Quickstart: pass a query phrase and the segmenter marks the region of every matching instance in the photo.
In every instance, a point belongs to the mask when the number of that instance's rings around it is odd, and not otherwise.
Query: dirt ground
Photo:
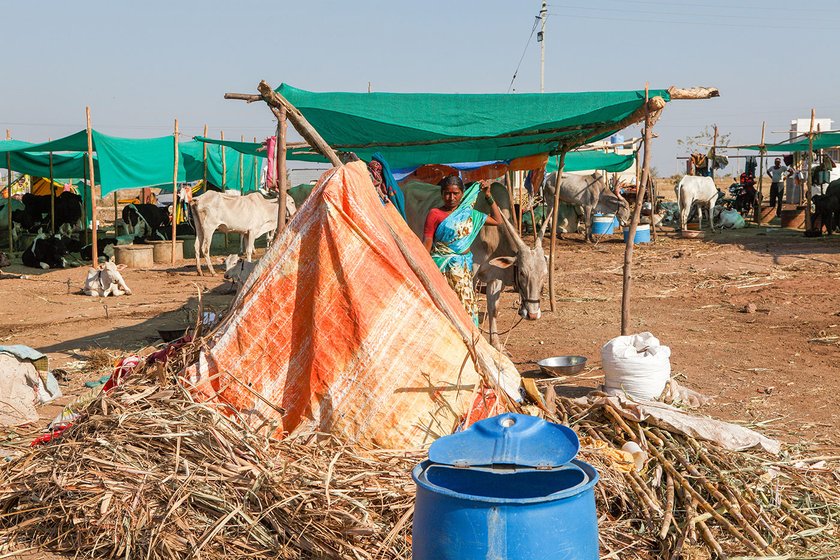
[[[837,366],[840,349],[840,238],[808,239],[799,232],[774,227],[752,226],[742,230],[706,234],[703,239],[681,239],[671,232],[661,233],[656,244],[636,246],[632,292],[631,331],[651,331],[672,350],[672,375],[685,385],[715,398],[702,412],[723,419],[750,425],[792,444],[806,444],[810,453],[827,455],[840,454],[840,439],[835,435],[840,424],[840,370]],[[157,329],[183,327],[194,320],[199,294],[205,309],[220,311],[232,300],[222,277],[198,277],[191,262],[183,261],[173,268],[163,264],[147,270],[127,270],[124,275],[134,293],[130,296],[104,299],[80,295],[87,268],[41,271],[14,265],[4,272],[26,274],[27,279],[0,278],[0,344],[27,344],[49,355],[51,367],[68,369],[61,385],[66,397],[40,409],[41,425],[9,431],[5,440],[32,437],[56,415],[62,405],[83,390],[84,375],[75,368],[92,348],[105,348],[127,353],[162,344]],[[548,312],[547,289],[543,299],[544,316],[538,321],[522,321],[502,339],[521,372],[534,370],[536,360],[556,355],[579,354],[589,358],[587,370],[566,384],[593,387],[603,381],[599,351],[604,342],[619,334],[622,272],[624,246],[618,235],[593,245],[572,234],[558,243],[556,312]],[[503,332],[516,323],[516,295],[509,290],[502,295],[500,328]],[[756,310],[745,312],[750,303]]]

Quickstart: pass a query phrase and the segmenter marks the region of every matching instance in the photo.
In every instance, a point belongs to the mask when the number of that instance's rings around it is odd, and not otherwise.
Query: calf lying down
[[[237,255],[228,255],[223,262],[225,269],[224,279],[231,281],[231,286],[230,293],[237,291],[244,285],[246,281],[256,266],[258,261],[249,262],[241,258]]]
[[[109,261],[101,265],[97,268],[91,268],[88,272],[83,291],[88,296],[100,297],[128,295],[132,295],[132,292],[125,282],[119,270],[126,268],[122,265],[118,266],[114,263]]]

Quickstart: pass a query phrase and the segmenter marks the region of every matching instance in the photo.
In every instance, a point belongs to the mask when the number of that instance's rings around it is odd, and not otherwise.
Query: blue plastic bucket
[[[597,235],[612,234],[617,224],[617,220],[615,215],[608,215],[604,216],[594,216],[592,223],[592,231],[593,235]]]
[[[650,226],[649,224],[641,224],[637,226],[637,227],[634,239],[634,244],[644,243],[648,243],[651,241]],[[625,227],[623,232],[625,243],[628,239],[629,235],[629,227]]]

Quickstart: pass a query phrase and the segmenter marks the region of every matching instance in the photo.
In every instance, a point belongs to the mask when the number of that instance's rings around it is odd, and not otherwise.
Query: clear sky
[[[255,92],[260,79],[318,91],[367,91],[369,81],[375,91],[506,92],[531,32],[540,0],[316,1],[114,1],[0,0],[3,16],[3,63],[0,67],[0,127],[11,129],[14,138],[33,141],[55,138],[84,128],[84,106],[91,105],[93,126],[107,134],[138,137],[170,134],[176,116],[181,131],[194,136],[208,123],[211,136],[261,138],[273,133],[272,115],[264,105],[223,100],[224,92]],[[758,142],[762,119],[767,121],[768,141],[782,140],[792,118],[807,117],[814,106],[818,117],[840,118],[840,66],[836,65],[840,10],[839,0],[745,0],[552,0],[546,33],[546,91],[576,91],[642,89],[646,81],[653,87],[713,85],[722,91],[719,100],[671,102],[657,126],[652,163],[666,176],[677,171],[678,140],[716,123],[734,144]],[[539,46],[532,37],[514,85],[515,92],[539,91]]]

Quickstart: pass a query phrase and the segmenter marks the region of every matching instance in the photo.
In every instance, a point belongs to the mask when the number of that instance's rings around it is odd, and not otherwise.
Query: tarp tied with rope
[[[568,149],[607,137],[627,125],[625,121],[644,107],[645,91],[523,94],[348,93],[342,92],[314,93],[283,84],[276,91],[298,109],[327,142],[336,150],[354,152],[367,162],[374,152],[381,152],[393,168],[404,168],[426,164],[508,160],[537,154],[556,153],[564,146]],[[667,102],[672,98],[667,90],[650,90],[650,98],[659,97]]]

